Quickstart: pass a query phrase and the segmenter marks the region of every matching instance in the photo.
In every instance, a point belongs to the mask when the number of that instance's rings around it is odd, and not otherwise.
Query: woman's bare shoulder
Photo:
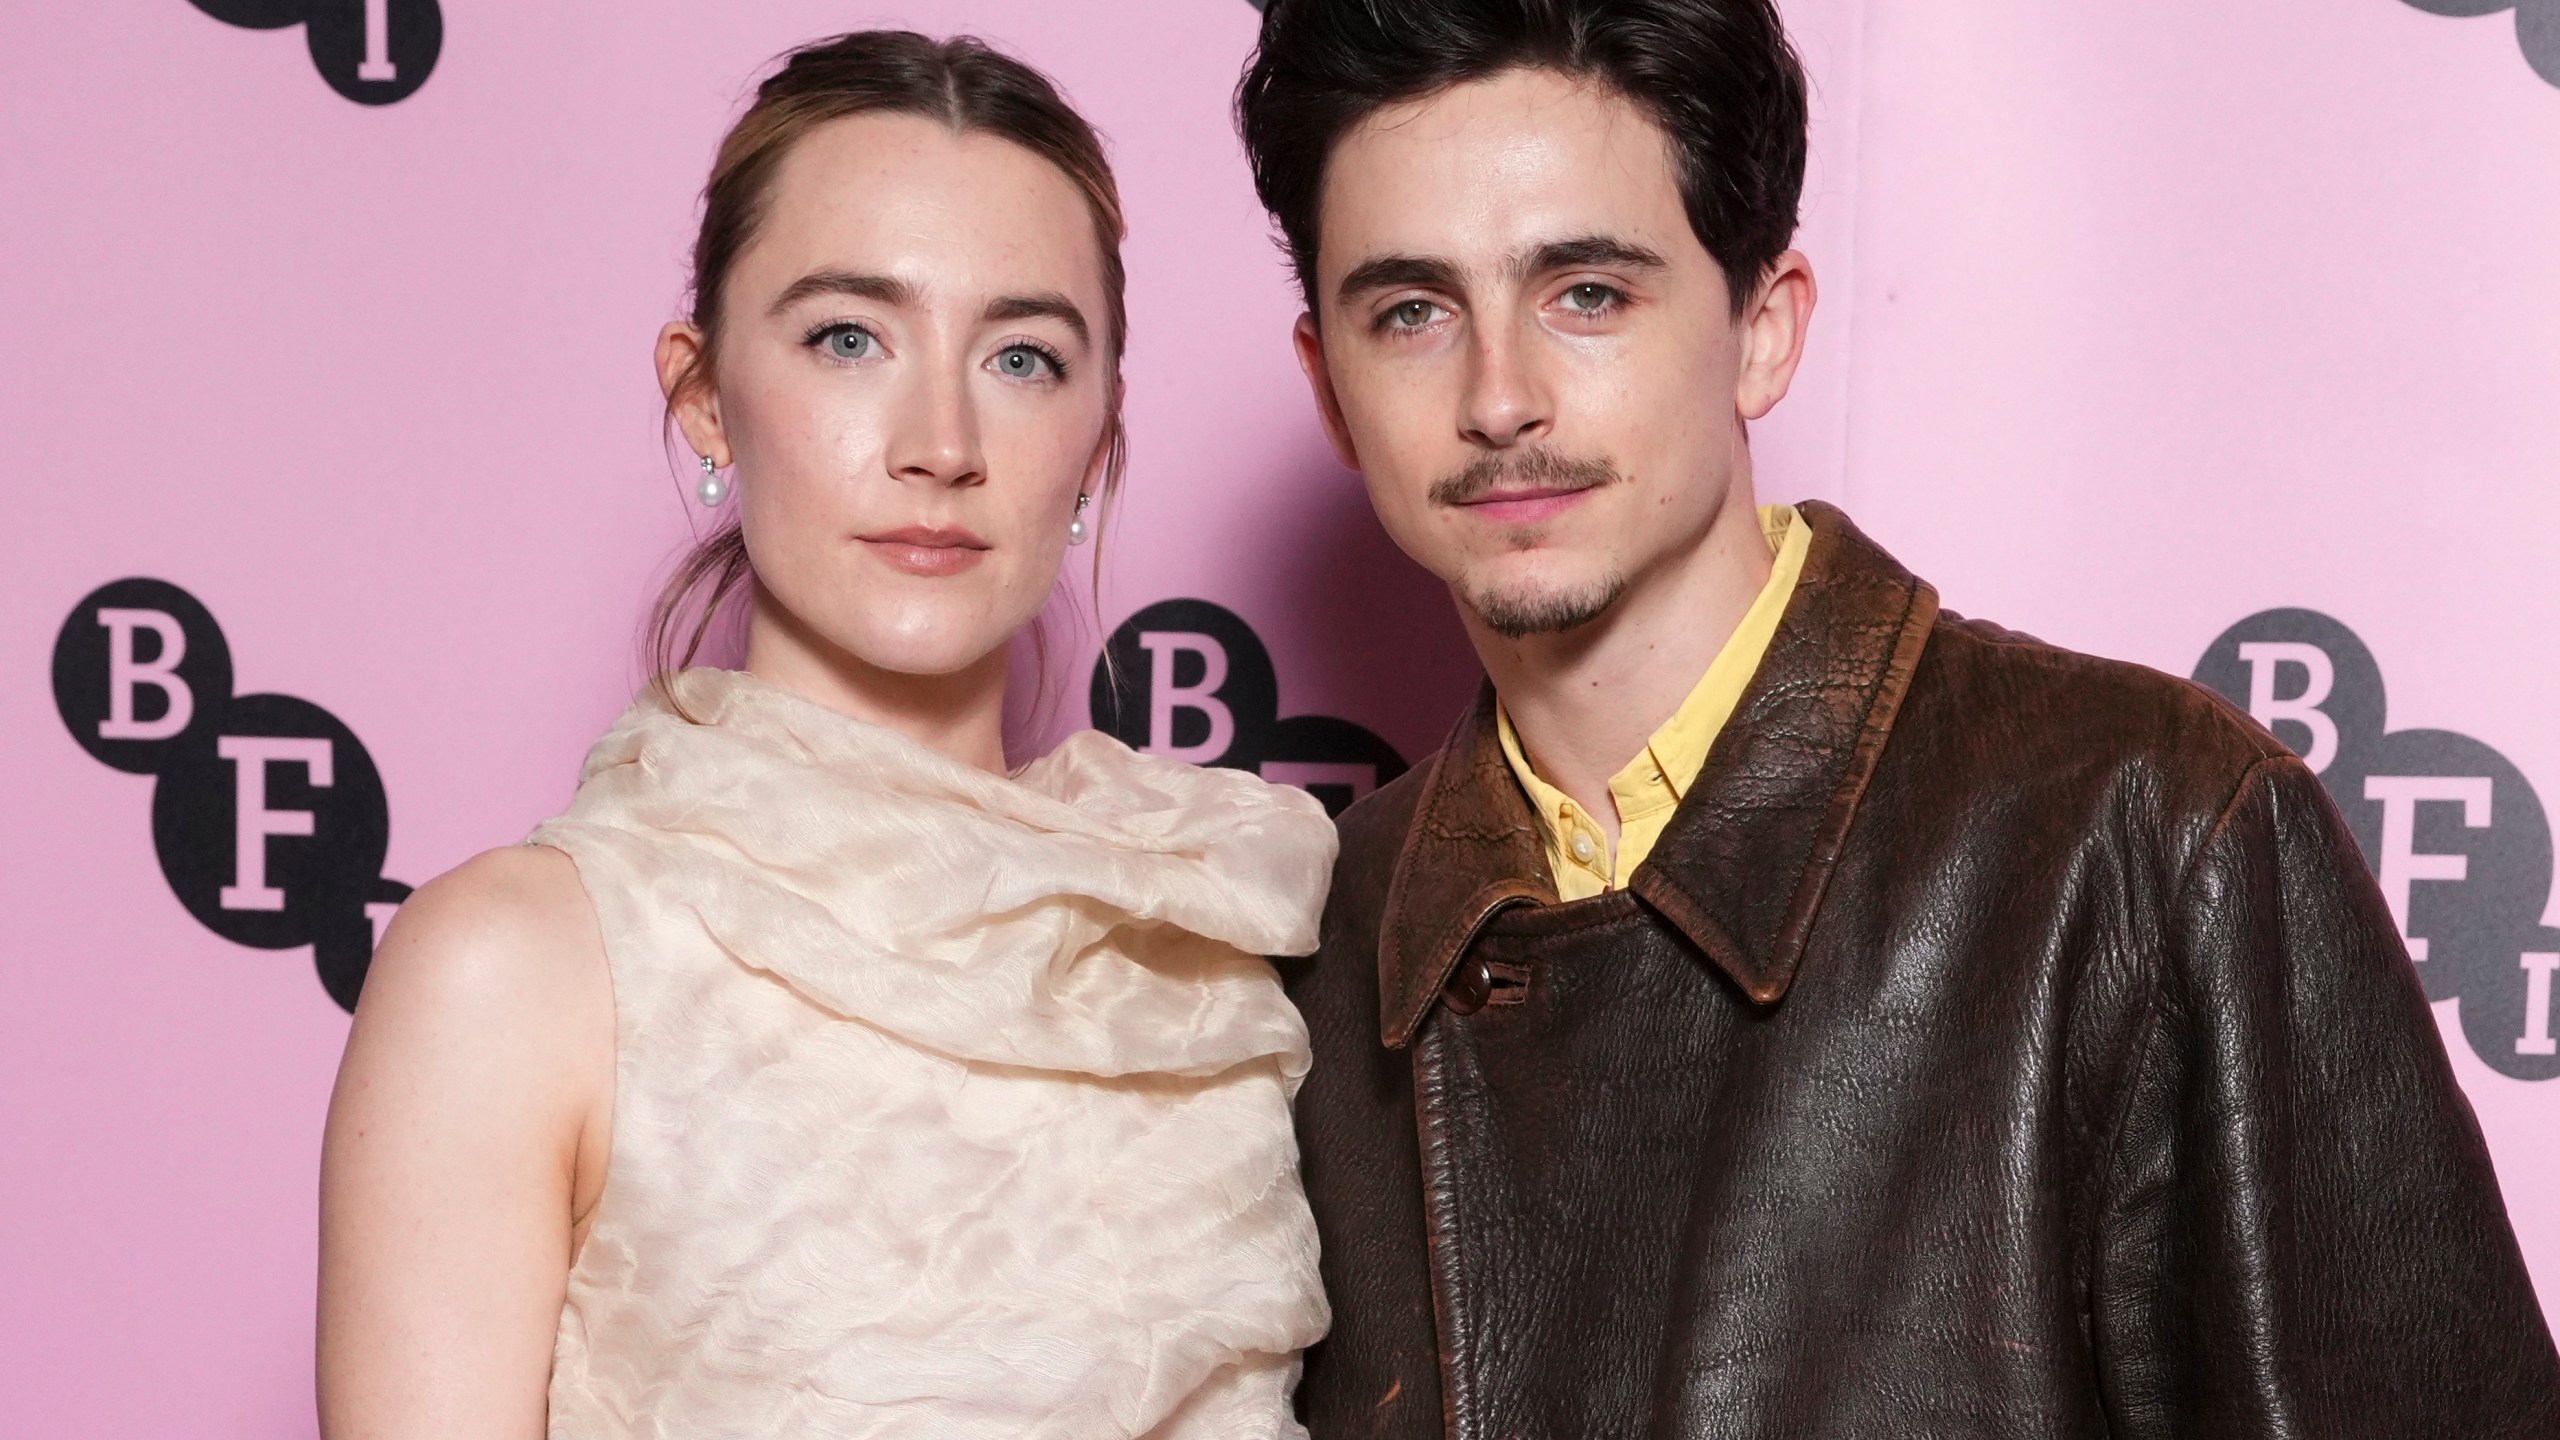
[[[564,852],[547,846],[519,845],[483,852],[422,886],[399,907],[366,979],[368,993],[377,979],[469,988],[492,984],[512,992],[575,978],[565,974],[604,964],[603,945],[595,913],[574,863]]]
[[[401,906],[394,919],[392,935],[406,927],[411,943],[516,949],[580,940],[596,929],[594,914],[573,860],[555,847],[527,844],[485,851],[420,887]]]
[[[484,1411],[491,1384],[538,1429],[543,1380],[581,1221],[597,1204],[608,1152],[614,1042],[611,989],[595,917],[572,861],[559,851],[524,847],[483,854],[422,887],[403,904],[381,941],[362,990],[327,1122],[321,1181],[320,1371],[325,1430],[390,1433],[375,1415],[407,1416],[398,1433],[493,1432],[491,1424],[449,1425],[442,1417]],[[427,1420],[413,1413],[422,1392],[436,1403]]]
[[[487,1061],[538,1068],[567,1063],[573,1071],[553,1078],[575,1083],[575,1071],[593,1069],[600,1043],[603,1065],[611,1065],[612,997],[605,950],[596,914],[572,859],[550,846],[520,845],[482,853],[421,887],[401,905],[377,949],[358,1003],[357,1032],[402,1031],[411,1046],[472,1053]]]

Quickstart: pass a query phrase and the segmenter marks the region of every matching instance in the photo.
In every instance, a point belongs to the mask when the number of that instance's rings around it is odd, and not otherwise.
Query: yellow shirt
[[[1746,614],[1678,709],[1608,784],[1621,834],[1613,856],[1600,829],[1576,802],[1538,776],[1523,750],[1506,711],[1497,706],[1498,732],[1507,758],[1542,822],[1551,871],[1561,900],[1584,899],[1624,885],[1652,848],[1760,664],[1798,580],[1810,542],[1810,532],[1791,505],[1763,505],[1757,512],[1775,559],[1770,576]]]

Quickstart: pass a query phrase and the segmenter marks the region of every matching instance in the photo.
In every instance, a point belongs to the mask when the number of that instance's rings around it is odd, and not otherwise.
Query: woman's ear
[[[1112,380],[1112,395],[1107,420],[1088,459],[1088,463],[1080,484],[1080,493],[1093,497],[1098,502],[1109,477],[1110,462],[1114,451],[1123,442],[1126,386],[1124,378],[1115,375]]]
[[[710,458],[716,467],[727,468],[733,460],[719,413],[717,390],[712,380],[704,337],[696,326],[679,320],[663,326],[655,347],[655,366],[668,409],[695,454]]]

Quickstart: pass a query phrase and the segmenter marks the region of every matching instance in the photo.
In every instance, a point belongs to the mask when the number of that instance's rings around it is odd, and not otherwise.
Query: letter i
[[[2560,969],[2560,952],[2526,952],[2520,955],[2520,965],[2528,974],[2524,1033],[2516,1042],[2516,1053],[2524,1055],[2551,1056],[2560,1051],[2551,1030],[2552,982],[2555,969]]]
[[[389,58],[389,0],[365,0],[365,57],[358,67],[358,79],[368,81],[392,81],[397,79],[397,67]]]

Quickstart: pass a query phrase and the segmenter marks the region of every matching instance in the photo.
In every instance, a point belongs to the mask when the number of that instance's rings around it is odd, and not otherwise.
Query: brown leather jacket
[[[1316,1038],[1299,1131],[1336,1320],[1307,1363],[1300,1404],[1315,1436],[1533,1437],[2560,1437],[2560,1370],[2477,1130],[2386,908],[2318,781],[2266,733],[2197,687],[1938,612],[1935,595],[1826,506],[1806,505],[1813,550],[1768,657],[1668,829],[1624,893],[1557,903],[1533,817],[1498,747],[1488,694],[1438,755],[1349,812],[1320,955],[1282,966]]]

